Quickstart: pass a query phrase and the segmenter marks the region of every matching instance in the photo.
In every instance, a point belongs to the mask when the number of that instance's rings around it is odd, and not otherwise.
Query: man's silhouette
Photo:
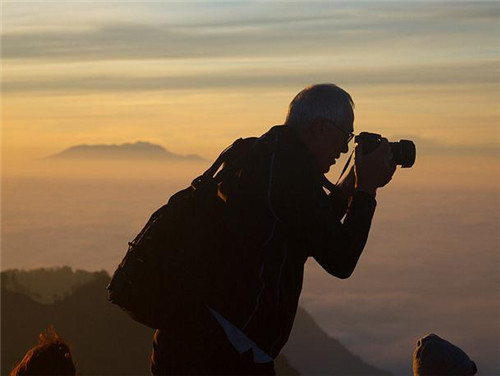
[[[376,204],[375,198],[377,189],[390,181],[395,170],[389,144],[385,138],[377,149],[366,156],[356,149],[355,166],[338,186],[331,184],[329,195],[322,187],[326,185],[324,175],[342,154],[349,151],[348,145],[353,137],[353,101],[347,92],[333,84],[320,84],[303,89],[291,102],[285,124],[274,127],[256,141],[255,151],[242,160],[239,167],[219,186],[219,196],[223,198],[228,208],[227,235],[221,245],[224,250],[224,263],[218,267],[222,286],[219,297],[203,305],[201,309],[187,314],[167,329],[156,331],[153,342],[152,373],[157,374],[274,374],[274,360],[286,342],[291,331],[302,286],[304,265],[308,257],[312,257],[330,274],[339,278],[348,278],[352,273],[365,246]],[[222,250],[209,250],[214,253]]]

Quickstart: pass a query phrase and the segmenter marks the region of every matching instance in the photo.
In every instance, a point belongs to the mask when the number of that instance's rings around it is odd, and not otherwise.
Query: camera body
[[[416,148],[413,142],[409,140],[401,140],[397,142],[389,142],[393,156],[393,162],[397,165],[399,165],[404,168],[412,167],[416,158]],[[382,136],[379,134],[363,132],[355,136],[355,142],[362,147],[360,148],[365,156],[376,149],[382,141]]]

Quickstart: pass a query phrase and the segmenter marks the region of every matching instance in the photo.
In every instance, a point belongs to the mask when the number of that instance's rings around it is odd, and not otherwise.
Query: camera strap
[[[336,185],[338,185],[340,181],[347,169],[350,163],[354,153],[354,150],[353,150],[350,155],[336,183]]]

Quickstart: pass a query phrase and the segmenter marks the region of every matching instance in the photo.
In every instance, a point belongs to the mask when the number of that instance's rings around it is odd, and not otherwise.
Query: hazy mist
[[[417,338],[432,331],[462,346],[478,364],[482,374],[494,374],[500,371],[498,361],[500,321],[499,290],[500,203],[499,168],[496,157],[424,156],[418,156],[414,168],[399,170],[390,185],[379,192],[377,210],[368,244],[354,276],[347,280],[338,280],[329,276],[312,261],[308,263],[302,303],[329,333],[372,364],[399,373],[409,374],[411,354]],[[210,163],[178,162],[96,162],[40,160],[31,164],[24,177],[18,174],[3,177],[2,190],[2,269],[47,267],[67,265],[91,271],[105,269],[111,273],[126,252],[127,242],[135,236],[152,212],[166,201],[172,193],[190,184],[191,180],[205,170]],[[342,166],[341,162],[328,174],[334,182]]]

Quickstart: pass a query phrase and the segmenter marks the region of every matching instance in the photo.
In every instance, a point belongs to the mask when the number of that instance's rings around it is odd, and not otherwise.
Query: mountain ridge
[[[164,148],[163,146],[145,141],[137,141],[133,143],[113,144],[82,144],[69,147],[60,152],[47,157],[50,159],[129,159],[152,160],[187,161],[205,161],[202,157],[196,154],[192,154],[182,155],[174,153]]]
[[[2,271],[2,286],[1,303],[2,323],[1,342],[2,374],[7,374],[11,367],[24,356],[25,352],[36,343],[37,334],[52,324],[59,333],[71,346],[79,374],[120,375],[146,374],[149,366],[152,330],[132,320],[118,308],[107,301],[105,288],[111,277],[105,272],[88,272],[80,270],[70,273],[67,267],[56,269],[34,269],[35,277],[27,275],[31,271]],[[390,373],[376,368],[366,363],[321,329],[308,312],[299,306],[294,327],[289,341],[276,361],[276,375],[307,375],[318,374],[341,375],[390,375]],[[50,289],[55,279],[68,285],[67,292],[59,291],[58,295],[50,294]],[[54,300],[48,304],[44,296],[53,296]],[[53,272],[58,276],[49,276]],[[34,301],[31,295],[39,300]]]

